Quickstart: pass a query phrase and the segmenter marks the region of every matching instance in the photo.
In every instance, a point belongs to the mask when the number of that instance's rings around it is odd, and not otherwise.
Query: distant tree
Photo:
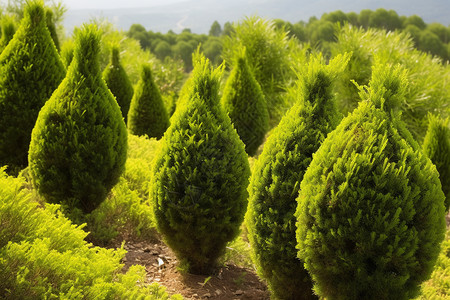
[[[346,22],[348,22],[348,17],[345,13],[340,10],[339,10],[332,12],[323,14],[321,18],[322,20],[331,22],[332,23],[339,23],[343,24]]]
[[[126,124],[127,121],[127,117],[130,106],[131,100],[133,96],[133,87],[129,78],[120,60],[120,50],[118,46],[114,45],[111,50],[111,58],[110,62],[106,67],[103,72],[103,77],[109,89],[115,97],[116,100],[119,105],[122,115]]]
[[[437,35],[428,29],[420,32],[419,42],[417,46],[418,49],[425,52],[429,53],[433,55],[436,55],[444,59],[448,59],[448,54],[447,47],[441,40]]]
[[[136,87],[135,93],[131,101],[131,105],[128,114],[128,127],[131,134],[138,135],[145,135],[159,139],[162,137],[169,125],[169,119],[159,90],[154,81],[150,65],[146,64],[142,66],[141,77]]]
[[[214,21],[214,22],[211,26],[209,33],[210,36],[214,36],[217,37],[221,35],[222,34],[222,30],[220,24],[219,25],[218,21]]]
[[[403,22],[403,28],[405,28],[409,25],[413,25],[420,29],[420,30],[424,30],[427,26],[425,22],[424,22],[422,18],[416,15],[411,15],[413,16],[406,17],[404,21]]]
[[[214,64],[220,64],[222,61],[221,55],[223,46],[222,47],[222,42],[220,38],[212,37],[210,37],[203,45],[203,51],[205,56]]]
[[[146,30],[142,25],[138,24],[133,24],[127,33],[127,37],[128,36],[135,39],[139,41],[142,48],[147,50],[150,46],[150,41],[149,36]]]
[[[402,27],[402,22],[398,15],[395,11],[391,10],[387,11],[386,9],[380,8],[371,14],[369,21],[369,26],[372,27],[383,29],[390,31],[393,31],[397,29],[401,29]]]
[[[248,155],[253,156],[263,141],[268,128],[269,115],[263,93],[259,84],[254,77],[246,61],[245,53],[243,52],[237,56],[232,70],[228,78],[223,91],[222,104],[225,110],[228,114],[240,138],[245,143],[245,149]]]
[[[153,51],[158,59],[163,60],[164,60],[165,57],[173,55],[172,54],[172,49],[169,43],[165,41],[159,41]]]
[[[439,23],[432,23],[427,26],[427,29],[437,35],[443,43],[447,44],[450,40],[450,28],[447,27]]]
[[[222,35],[228,36],[231,35],[231,34],[234,30],[233,26],[230,22],[226,22],[224,25],[222,33]]]
[[[358,18],[359,25],[366,29],[369,27],[370,20],[373,13],[373,11],[368,9],[365,9],[361,11]]]
[[[186,72],[188,72],[192,70],[192,54],[195,48],[196,47],[189,43],[184,41],[179,41],[173,48],[173,52],[175,56],[183,60],[184,64],[184,68]]]

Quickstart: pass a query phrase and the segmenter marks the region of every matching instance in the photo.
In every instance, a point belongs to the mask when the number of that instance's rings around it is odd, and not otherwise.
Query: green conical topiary
[[[109,64],[108,64],[103,72],[103,77],[107,85],[116,99],[121,109],[122,115],[127,124],[127,117],[130,106],[130,103],[133,96],[133,87],[129,78],[127,74],[120,61],[119,46],[112,46],[111,60]]]
[[[47,27],[50,33],[52,39],[58,52],[60,51],[60,45],[59,40],[57,34],[57,32],[53,17],[53,11],[49,8],[45,8],[46,16]]]
[[[212,71],[208,60],[201,56],[196,62],[190,82],[190,86],[184,94],[184,98],[179,101],[175,113],[171,119],[171,124],[160,143],[160,147],[154,159],[153,176],[150,185],[150,195],[158,228],[167,244],[171,247],[181,262],[191,273],[209,273],[216,266],[217,260],[224,252],[227,243],[237,236],[247,205],[247,186],[250,173],[247,156],[242,142],[233,128],[230,119],[221,108],[218,95],[221,68]]]
[[[296,201],[303,176],[312,159],[312,157],[328,133],[334,129],[339,123],[341,116],[338,112],[332,90],[334,78],[344,69],[349,58],[348,56],[339,56],[332,60],[328,66],[323,64],[321,56],[313,57],[306,68],[299,75],[298,88],[293,96],[298,99],[296,104],[289,110],[272,133],[265,144],[264,149],[253,169],[249,187],[249,204],[246,216],[246,222],[253,251],[253,259],[257,267],[258,274],[267,281],[273,296],[278,299],[317,299],[312,290],[312,282],[301,261],[297,258],[295,225],[296,219],[294,215],[297,205]]]
[[[150,65],[142,65],[141,78],[137,84],[135,93],[131,101],[131,105],[128,114],[128,127],[131,133],[135,135],[146,135],[160,139],[169,126],[169,118],[161,96],[160,92],[153,79]]]
[[[406,88],[406,73],[399,68],[386,64],[375,64],[368,92],[361,91],[361,98],[366,99],[329,134],[316,153],[301,183],[296,215],[298,219],[297,227],[298,254],[315,282],[315,292],[321,297],[331,299],[410,299],[415,296],[422,281],[429,277],[439,253],[439,248],[446,229],[444,214],[444,197],[436,169],[429,159],[423,154],[402,121],[396,109],[402,101]]]
[[[39,112],[42,107],[65,76],[65,69],[59,57],[46,25],[46,17],[42,2],[31,2],[25,9],[25,15],[14,37],[8,44],[0,56],[0,165],[9,165],[9,173],[16,173],[27,165],[27,158],[32,130]]]
[[[76,208],[88,213],[97,207],[106,197],[110,190],[117,182],[121,174],[124,170],[127,152],[127,131],[121,115],[120,108],[102,78],[99,65],[100,33],[95,25],[89,25],[79,30],[76,40],[74,58],[69,68],[65,79],[42,109],[32,133],[29,155],[30,171],[34,186],[47,202],[54,203],[61,203],[71,211]]]
[[[430,115],[428,128],[423,145],[423,151],[431,160],[435,165],[438,171],[443,191],[446,197],[445,204],[446,209],[448,212],[450,205],[450,127],[449,129],[450,123],[449,119],[442,119],[436,116]]]
[[[1,21],[0,19],[1,30],[0,49],[0,53],[5,49],[9,42],[13,37],[16,31],[16,24],[14,18],[9,16],[2,16]]]
[[[250,155],[254,155],[256,151],[264,139],[268,126],[269,117],[263,93],[258,83],[249,69],[244,52],[236,60],[223,92],[222,102],[225,110],[229,115],[233,124],[241,139],[244,143],[246,152]]]

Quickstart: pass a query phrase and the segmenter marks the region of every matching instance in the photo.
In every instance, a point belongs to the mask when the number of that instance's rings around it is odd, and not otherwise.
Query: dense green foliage
[[[449,119],[444,119],[431,115],[429,118],[428,130],[422,146],[424,152],[435,165],[440,176],[440,179],[443,191],[446,197],[445,204],[446,209],[448,212],[450,205],[450,127],[449,129],[450,124]]]
[[[371,67],[376,60],[393,65],[399,64],[408,70],[407,75],[410,84],[400,106],[403,113],[402,118],[413,135],[418,141],[422,141],[425,135],[428,123],[427,116],[430,111],[443,117],[448,116],[450,112],[448,105],[450,98],[450,87],[447,83],[450,78],[449,66],[443,66],[438,59],[433,58],[429,55],[413,49],[412,41],[403,33],[388,33],[384,31],[371,29],[365,30],[346,26],[342,28],[337,34],[338,41],[332,45],[332,54],[335,55],[349,52],[353,53],[347,69],[340,78],[338,83],[339,105],[344,113],[351,112],[360,100],[358,90],[352,81],[360,85],[368,84],[371,74]]]
[[[361,93],[362,103],[342,121],[334,131],[329,134],[316,153],[301,183],[296,215],[298,219],[297,227],[298,254],[315,282],[314,290],[320,296],[329,299],[409,299],[417,295],[422,281],[428,279],[433,269],[446,228],[445,221],[444,197],[436,169],[429,159],[424,155],[400,119],[398,108],[406,92],[406,76],[400,67],[394,67],[388,64],[381,63],[374,66],[369,88]]]
[[[142,66],[141,78],[136,87],[135,93],[131,101],[131,105],[128,115],[128,128],[133,135],[145,135],[159,139],[162,137],[169,125],[169,118],[161,96],[159,88],[155,84],[152,74],[151,68],[148,64]]]
[[[1,30],[0,49],[0,53],[4,50],[9,42],[13,37],[14,34],[16,30],[16,24],[13,17],[8,16],[3,16],[0,21]]]
[[[245,56],[240,55],[236,59],[237,61],[227,81],[223,91],[222,104],[225,110],[228,114],[240,138],[244,142],[246,152],[252,157],[263,141],[268,128],[268,123],[269,119],[268,112],[264,96],[258,83],[255,79],[247,64]]]
[[[249,188],[249,203],[246,220],[250,240],[254,253],[254,258],[259,275],[266,279],[273,294],[278,299],[314,299],[311,280],[301,261],[297,259],[295,228],[296,219],[294,215],[297,205],[296,199],[298,195],[301,181],[305,172],[311,161],[312,157],[329,132],[333,130],[339,123],[341,116],[338,112],[333,93],[333,82],[335,78],[345,67],[349,56],[337,57],[331,61],[329,65],[323,65],[321,56],[311,58],[309,64],[299,75],[298,85],[293,95],[297,100],[296,104],[290,109],[270,135],[258,160],[253,170]]]
[[[234,26],[234,30],[231,35],[224,38],[223,51],[222,55],[227,63],[238,62],[232,59],[240,49],[245,48],[247,61],[249,66],[261,88],[265,97],[269,113],[270,123],[272,127],[277,124],[283,115],[292,103],[285,103],[281,94],[287,86],[288,82],[294,77],[291,67],[291,58],[293,49],[298,46],[295,41],[288,38],[285,31],[276,29],[272,21],[267,20],[255,17],[245,19]]]
[[[64,77],[65,70],[57,52],[46,25],[46,17],[44,8],[40,2],[32,2],[26,7],[25,15],[14,37],[8,44],[0,56],[0,166],[9,165],[8,172],[15,174],[27,165],[27,159],[32,130],[36,121],[39,111],[60,83]]]
[[[158,228],[167,244],[171,247],[181,262],[191,273],[209,273],[216,266],[217,260],[225,251],[226,244],[237,236],[246,208],[248,195],[246,190],[250,171],[244,147],[232,125],[231,121],[220,106],[218,92],[221,69],[212,70],[208,60],[201,56],[197,61],[183,97],[171,119],[171,124],[160,143],[160,147],[155,157],[152,172],[153,176],[150,185],[150,195]]]
[[[49,31],[53,41],[58,52],[59,50],[60,52],[60,45],[58,37],[57,32],[56,26],[54,22],[54,17],[53,12],[50,8],[46,8],[45,11],[46,15],[46,19],[47,27]]]
[[[120,273],[122,266],[121,261],[125,254],[124,249],[110,250],[93,246],[84,240],[87,234],[81,227],[73,225],[62,214],[56,205],[47,205],[45,209],[38,206],[38,202],[31,199],[32,192],[24,187],[25,183],[23,178],[14,178],[5,176],[4,169],[0,169],[0,236],[0,294],[3,299],[155,299],[169,299],[163,288],[155,284],[143,287],[137,283],[145,281],[145,268],[140,266],[131,267],[125,275]]]
[[[88,213],[94,209],[104,200],[111,189],[118,181],[120,176],[124,170],[127,150],[127,131],[118,105],[101,76],[98,60],[100,41],[100,34],[95,25],[85,27],[78,31],[74,53],[74,58],[67,72],[67,76],[40,112],[33,130],[29,153],[30,172],[35,186],[39,193],[49,203],[60,203],[71,211],[76,208]]]
[[[113,46],[111,53],[111,61],[106,67],[103,72],[103,77],[108,87],[112,93],[115,97],[118,103],[122,113],[125,123],[127,122],[127,117],[134,91],[130,80],[127,74],[120,61],[119,46]]]

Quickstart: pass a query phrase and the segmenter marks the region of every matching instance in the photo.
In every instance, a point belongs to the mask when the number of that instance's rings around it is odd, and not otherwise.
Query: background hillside
[[[446,26],[450,24],[449,14],[450,10],[450,2],[446,0],[431,0],[427,1],[417,0],[398,0],[394,1],[384,0],[364,0],[360,1],[342,0],[320,0],[316,1],[298,0],[250,0],[246,1],[238,0],[223,1],[219,0],[188,0],[178,3],[165,4],[149,7],[121,9],[91,9],[75,10],[69,9],[65,17],[64,25],[69,32],[74,27],[95,17],[103,17],[114,23],[117,27],[126,30],[134,23],[142,24],[146,29],[156,32],[165,32],[172,30],[177,33],[188,27],[194,33],[207,33],[212,23],[216,20],[222,25],[228,21],[233,22],[241,19],[245,16],[254,15],[269,18],[277,18],[292,22],[307,21],[312,16],[320,17],[324,13],[339,10],[346,12],[359,12],[363,9],[369,9],[374,10],[378,8],[393,9],[400,15],[410,16],[415,14],[421,16],[426,23],[438,22]]]

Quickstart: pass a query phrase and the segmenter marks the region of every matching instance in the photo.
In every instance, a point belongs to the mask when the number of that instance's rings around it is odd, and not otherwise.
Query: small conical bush
[[[99,64],[100,34],[96,26],[90,25],[79,30],[75,43],[74,58],[68,70],[66,77],[40,112],[32,136],[29,153],[29,165],[33,183],[38,192],[47,202],[63,204],[70,212],[79,209],[86,213],[90,212],[94,209],[104,200],[111,189],[117,182],[124,169],[127,152],[127,131],[118,105],[102,78]]]
[[[42,2],[32,2],[26,6],[24,17],[14,37],[8,44],[0,56],[0,165],[9,165],[9,173],[16,173],[27,165],[27,159],[32,130],[36,121],[39,111],[65,77],[65,69],[60,59],[49,32],[47,28],[45,11]]]
[[[367,91],[362,91],[359,106],[341,122],[335,130],[329,134],[316,153],[301,183],[296,215],[298,219],[297,228],[298,254],[315,282],[315,293],[327,299],[412,299],[420,289],[420,284],[430,276],[446,231],[444,200],[436,168],[423,153],[401,120],[397,108],[403,99],[406,88],[406,73],[399,68],[384,64],[375,64],[370,85]]]
[[[237,58],[232,71],[227,81],[223,92],[222,103],[225,110],[229,115],[233,124],[241,139],[244,143],[246,152],[250,155],[254,155],[259,146],[263,141],[268,128],[269,117],[263,93],[258,83],[249,69],[244,53]]]
[[[189,273],[210,273],[217,264],[217,259],[224,253],[227,243],[238,235],[247,205],[247,186],[250,173],[248,161],[243,144],[233,127],[230,120],[220,105],[218,93],[220,82],[221,68],[212,71],[208,60],[203,57],[195,59],[196,63],[183,99],[179,101],[175,113],[171,119],[171,124],[160,143],[160,147],[154,159],[153,176],[150,185],[152,204],[157,226],[165,241],[172,249]]]
[[[160,92],[153,79],[152,73],[150,65],[142,65],[141,77],[136,87],[135,93],[131,101],[131,105],[128,114],[128,127],[131,133],[135,135],[145,135],[159,139],[163,136],[169,125],[169,118],[161,96]]]
[[[344,69],[348,60],[348,56],[338,56],[328,65],[323,65],[321,55],[311,59],[308,66],[299,74],[298,86],[293,95],[297,100],[296,104],[289,110],[272,133],[265,144],[264,148],[253,169],[249,187],[249,204],[246,216],[246,222],[253,253],[253,259],[257,267],[258,274],[267,281],[273,296],[277,299],[317,299],[312,290],[312,281],[302,262],[297,258],[295,225],[296,221],[295,214],[300,183],[313,155],[325,138],[339,123],[341,116],[338,112],[332,90],[335,77]]]
[[[16,24],[14,18],[9,16],[2,16],[0,23],[1,27],[0,49],[0,53],[5,49],[9,42],[13,37],[16,31]]]
[[[442,187],[442,189],[446,197],[445,204],[446,210],[448,211],[450,207],[450,127],[449,129],[450,123],[449,119],[443,119],[437,116],[430,115],[428,129],[423,144],[423,151],[430,159],[436,167],[438,172]]]
[[[127,117],[130,106],[130,103],[133,96],[133,87],[129,78],[125,70],[120,61],[120,55],[118,46],[113,46],[111,53],[111,59],[109,64],[108,64],[103,72],[103,77],[107,85],[116,99],[118,103],[122,113],[125,123],[127,123]]]

